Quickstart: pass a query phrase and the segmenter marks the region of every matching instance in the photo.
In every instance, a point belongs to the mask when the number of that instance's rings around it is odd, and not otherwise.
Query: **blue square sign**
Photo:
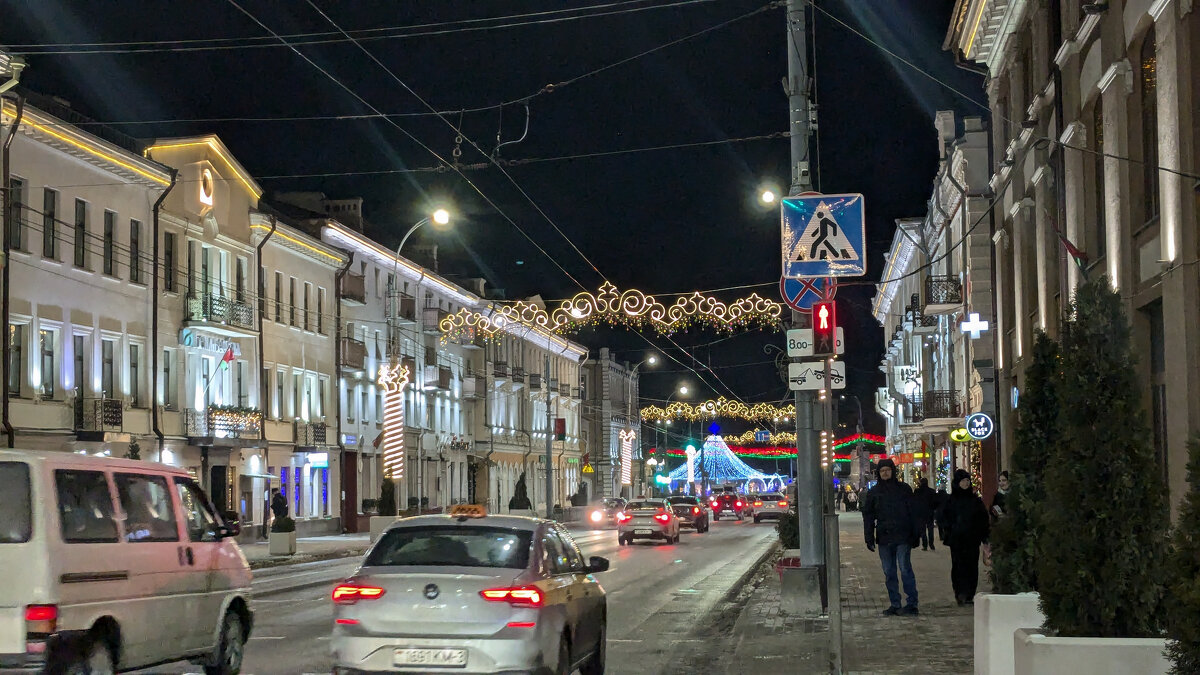
[[[851,277],[865,275],[866,269],[864,197],[860,194],[814,195],[784,198],[781,205],[781,245],[783,277],[795,279],[817,277]]]

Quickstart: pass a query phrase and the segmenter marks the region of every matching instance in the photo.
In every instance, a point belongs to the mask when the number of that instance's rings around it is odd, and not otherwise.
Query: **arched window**
[[[1139,60],[1141,121],[1142,129],[1142,147],[1144,195],[1144,222],[1149,223],[1159,215],[1158,142],[1157,118],[1155,29],[1151,27],[1143,39]]]

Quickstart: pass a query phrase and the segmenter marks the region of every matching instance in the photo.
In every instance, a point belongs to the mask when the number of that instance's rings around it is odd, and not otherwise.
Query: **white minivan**
[[[202,665],[209,675],[234,675],[239,672],[253,617],[250,605],[251,570],[235,539],[239,526],[220,517],[199,485],[184,470],[149,462],[49,451],[0,450],[0,672],[109,673],[186,659]]]

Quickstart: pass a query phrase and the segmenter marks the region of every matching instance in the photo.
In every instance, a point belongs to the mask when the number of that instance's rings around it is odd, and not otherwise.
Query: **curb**
[[[248,561],[249,567],[253,571],[278,568],[301,564],[361,556],[366,552],[369,548],[353,548],[314,554],[299,554],[299,556],[275,556]]]
[[[729,590],[722,598],[722,602],[733,602],[742,591],[742,587],[746,584],[747,581],[755,575],[766,560],[778,550],[781,550],[781,543],[776,536],[775,541],[749,566],[748,570],[739,577]]]

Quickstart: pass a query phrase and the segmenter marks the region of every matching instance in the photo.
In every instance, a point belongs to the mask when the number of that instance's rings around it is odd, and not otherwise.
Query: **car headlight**
[[[600,522],[603,518],[602,512],[598,511],[594,511],[591,515],[591,520],[594,522]]]

